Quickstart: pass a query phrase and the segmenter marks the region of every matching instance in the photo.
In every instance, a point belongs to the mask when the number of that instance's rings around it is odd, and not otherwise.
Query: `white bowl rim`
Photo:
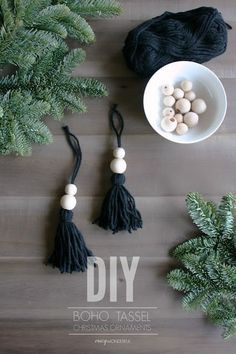
[[[143,96],[143,106],[145,114],[145,116],[148,122],[156,133],[157,133],[165,139],[175,143],[184,144],[191,144],[195,143],[200,142],[207,139],[213,135],[219,128],[223,122],[226,114],[227,108],[227,98],[224,86],[219,78],[214,72],[204,65],[201,64],[196,62],[190,61],[177,61],[165,65],[156,71],[149,79],[146,85]],[[215,78],[219,85],[222,90],[223,97],[224,109],[221,120],[219,122],[211,132],[205,136],[198,138],[193,139],[190,141],[179,141],[175,140],[174,135],[170,135],[169,137],[164,136],[161,132],[161,130],[157,130],[152,124],[147,116],[145,108],[145,102],[147,94],[148,85],[149,83],[158,72],[164,68],[165,68],[173,65],[177,63],[185,63],[190,64],[194,66],[197,66],[209,73]]]

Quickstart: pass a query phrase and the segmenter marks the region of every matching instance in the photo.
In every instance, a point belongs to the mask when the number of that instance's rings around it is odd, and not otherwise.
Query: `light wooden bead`
[[[115,148],[113,151],[113,156],[116,158],[121,158],[121,159],[125,157],[125,149],[121,147],[117,147],[119,148]]]
[[[164,85],[163,85],[161,89],[163,94],[167,96],[172,95],[174,91],[174,86],[170,84],[166,84]]]
[[[164,117],[170,117],[168,118],[174,117],[175,113],[175,110],[174,109],[170,107],[166,107],[162,112]]]
[[[164,117],[161,122],[161,126],[164,131],[168,132],[172,132],[176,129],[177,125],[177,122],[175,118],[174,117],[168,118],[170,117]]]
[[[207,108],[206,102],[202,99],[200,98],[195,99],[192,103],[192,111],[198,114],[201,114],[205,112]]]
[[[165,97],[164,97],[163,101],[164,105],[168,107],[172,107],[175,103],[175,98],[172,96],[167,96]]]
[[[182,123],[183,121],[183,115],[181,113],[177,113],[174,117],[176,119],[177,123]]]
[[[191,81],[187,80],[183,80],[181,83],[181,87],[185,93],[186,92],[191,91],[193,85]]]
[[[183,90],[179,88],[175,88],[174,91],[173,95],[176,100],[177,100],[184,97],[184,92]]]
[[[60,204],[63,209],[70,210],[74,209],[76,205],[76,198],[74,196],[70,195],[65,195],[61,198],[60,203]]]
[[[112,171],[112,172],[120,174],[124,173],[126,171],[127,165],[125,160],[121,158],[116,158],[112,160],[110,164],[110,168]]]
[[[65,193],[69,195],[73,195],[72,196],[76,195],[77,191],[77,188],[75,184],[67,184],[65,188]]]
[[[195,100],[196,96],[195,92],[193,91],[188,91],[190,92],[186,92],[184,96],[184,97],[190,101],[190,102],[194,100]]]
[[[177,101],[175,106],[176,110],[182,113],[186,113],[190,111],[191,106],[190,101],[185,98],[182,98]]]
[[[188,131],[188,126],[184,123],[180,123],[177,125],[176,132],[178,135],[183,135],[187,133]]]
[[[189,112],[184,115],[184,123],[190,128],[191,128],[197,125],[199,120],[198,114],[197,114],[194,112]]]

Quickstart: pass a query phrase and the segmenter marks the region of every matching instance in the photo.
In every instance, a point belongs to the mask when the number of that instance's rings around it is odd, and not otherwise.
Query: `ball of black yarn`
[[[169,63],[182,60],[192,61],[202,63],[207,61],[225,52],[227,45],[227,28],[232,28],[224,22],[221,14],[217,9],[210,7],[202,7],[188,11],[176,13],[166,12],[159,16],[151,19],[143,23],[130,31],[125,41],[123,53],[129,68],[144,78],[151,75],[161,67]]]

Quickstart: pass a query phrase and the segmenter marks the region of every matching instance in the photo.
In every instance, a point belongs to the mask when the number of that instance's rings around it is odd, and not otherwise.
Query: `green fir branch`
[[[216,237],[219,233],[218,227],[219,223],[217,209],[216,205],[212,202],[204,201],[202,197],[197,193],[190,193],[187,197],[186,202],[189,213],[193,221],[198,227],[200,230],[209,236]]]
[[[46,114],[56,119],[63,119],[65,109],[69,109],[75,112],[84,112],[86,108],[82,100],[83,97],[102,97],[107,95],[106,87],[100,81],[90,78],[72,76],[72,71],[85,60],[85,52],[79,48],[70,50],[64,40],[68,37],[74,38],[80,43],[90,44],[95,40],[94,32],[84,17],[96,16],[101,17],[107,17],[119,14],[120,6],[118,2],[111,0],[79,1],[25,0],[1,0],[0,5],[0,65],[8,68],[11,73],[0,76],[0,95],[2,102],[0,106],[0,154],[10,154],[27,155],[31,153],[32,143],[48,143],[52,141],[52,136],[47,127],[42,120]]]
[[[168,282],[175,290],[180,291],[184,294],[182,302],[184,309],[188,311],[200,309],[207,315],[210,321],[216,325],[221,327],[223,331],[222,335],[226,339],[236,334],[236,256],[235,233],[235,208],[236,202],[235,198],[232,194],[228,194],[222,198],[219,208],[214,203],[206,201],[197,193],[191,193],[187,198],[187,204],[188,210],[194,222],[204,234],[200,236],[186,241],[176,247],[170,254],[182,263],[182,268],[177,268],[171,271],[167,276]]]
[[[81,16],[90,17],[107,17],[116,16],[120,14],[121,12],[121,8],[119,2],[114,0],[108,1],[110,0],[85,0],[81,1],[79,0],[65,0],[67,1],[60,0],[56,0],[55,3],[66,3],[69,8],[74,12],[81,15]]]
[[[231,194],[227,194],[227,195],[223,197],[221,202],[219,206],[219,213],[220,217],[221,227],[222,236],[225,238],[230,238],[231,235],[234,231],[234,223],[235,205],[236,201],[234,196]]]

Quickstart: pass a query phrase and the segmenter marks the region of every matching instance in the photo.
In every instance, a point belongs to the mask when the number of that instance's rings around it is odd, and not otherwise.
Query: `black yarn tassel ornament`
[[[103,202],[100,216],[93,222],[106,230],[110,230],[114,233],[125,230],[131,233],[132,231],[142,227],[142,220],[140,212],[136,208],[135,201],[133,197],[124,186],[125,180],[125,175],[123,174],[126,169],[126,163],[123,158],[125,155],[125,151],[121,146],[121,137],[124,126],[124,121],[122,115],[117,109],[117,105],[114,105],[109,114],[109,119],[112,127],[116,135],[118,148],[114,149],[113,153],[114,157],[110,165],[110,167],[113,172],[111,179],[112,186],[108,191]],[[117,117],[117,124],[118,128],[116,128],[115,117]]]
[[[54,250],[48,261],[49,264],[59,269],[61,273],[72,273],[73,271],[84,272],[87,268],[87,257],[93,257],[93,253],[86,246],[83,236],[72,221],[73,215],[72,209],[76,206],[76,200],[74,196],[77,192],[77,188],[74,183],[80,167],[82,159],[82,154],[79,142],[76,136],[70,132],[68,126],[63,127],[68,143],[72,150],[75,157],[75,166],[72,175],[69,180],[69,184],[66,185],[65,190],[65,194],[61,199],[61,205],[59,221],[55,239]]]

